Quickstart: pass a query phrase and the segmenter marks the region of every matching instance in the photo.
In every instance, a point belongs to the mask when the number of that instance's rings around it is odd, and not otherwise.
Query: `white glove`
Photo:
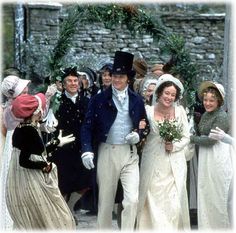
[[[53,85],[49,85],[45,94],[46,98],[48,99],[52,97],[56,92],[57,91],[57,87],[56,84],[51,84]]]
[[[209,136],[209,137],[214,139],[217,140],[222,140],[224,138],[225,134],[225,132],[219,128],[217,126],[216,129],[211,129]]]
[[[82,159],[83,164],[86,168],[90,170],[90,169],[94,168],[93,157],[94,159],[94,153],[90,152],[84,152],[81,157]]]
[[[195,134],[194,120],[193,116],[192,115],[189,121],[189,127],[190,131],[189,129],[190,133],[191,134],[193,134],[191,135]]]
[[[72,135],[74,134],[72,134],[62,137],[62,129],[61,131],[60,129],[58,138],[60,142],[58,145],[58,147],[62,147],[62,146],[71,142],[75,141],[75,137]]]
[[[233,140],[231,136],[227,134],[222,130],[218,127],[215,128],[217,129],[211,129],[209,136],[209,137],[213,139],[222,141],[223,142],[228,144],[232,144],[234,142],[232,142]]]
[[[58,120],[56,119],[52,109],[49,109],[47,116],[45,117],[43,121],[47,121],[45,122],[45,126],[49,128],[49,132],[51,128],[55,128],[58,124]]]
[[[138,143],[140,139],[139,134],[136,132],[132,132],[128,134],[125,138],[126,142],[129,144],[133,145]]]
[[[45,132],[49,134],[50,134],[56,131],[56,128],[52,127],[52,128],[47,127],[45,122],[44,122],[40,124],[40,131]]]

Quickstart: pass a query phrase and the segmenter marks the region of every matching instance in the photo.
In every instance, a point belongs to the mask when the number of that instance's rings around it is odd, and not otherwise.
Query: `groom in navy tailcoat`
[[[81,130],[82,154],[82,159],[84,166],[88,169],[94,169],[94,157],[96,154],[97,166],[97,180],[99,192],[98,203],[98,229],[111,229],[112,225],[112,213],[117,187],[118,180],[120,179],[123,189],[123,202],[122,200],[123,210],[121,216],[121,230],[133,230],[135,222],[138,198],[139,178],[139,168],[138,164],[139,160],[137,153],[136,144],[146,137],[149,130],[147,123],[145,129],[139,129],[139,123],[143,120],[147,121],[144,104],[141,96],[129,89],[129,83],[134,76],[134,72],[132,68],[133,60],[133,55],[127,52],[117,51],[115,55],[112,73],[112,85],[107,89],[91,98],[86,115],[84,123]]]

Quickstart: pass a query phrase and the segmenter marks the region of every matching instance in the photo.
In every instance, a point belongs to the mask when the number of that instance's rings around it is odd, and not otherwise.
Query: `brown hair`
[[[218,103],[218,107],[222,106],[224,101],[220,93],[217,88],[212,87],[208,87],[202,91],[202,93],[203,99],[204,97],[207,93],[211,93],[213,96],[214,97],[217,99]]]
[[[174,86],[176,90],[176,96],[174,101],[177,102],[175,101],[179,100],[181,93],[181,91],[179,87],[174,83],[170,81],[167,81],[163,83],[156,89],[155,94],[157,96],[157,100],[159,99],[163,92],[164,88],[172,86]]]

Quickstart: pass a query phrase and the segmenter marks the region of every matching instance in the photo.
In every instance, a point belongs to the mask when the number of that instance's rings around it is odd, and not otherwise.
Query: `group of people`
[[[112,215],[114,204],[118,198],[121,207],[120,218],[120,230],[149,230],[153,229],[172,230],[190,230],[189,205],[187,190],[187,161],[191,159],[188,155],[188,145],[198,145],[198,229],[230,229],[232,225],[232,192],[233,168],[231,147],[232,139],[227,133],[230,127],[227,114],[222,108],[225,96],[224,88],[221,84],[210,81],[202,82],[197,93],[203,104],[205,111],[202,115],[199,124],[195,124],[195,133],[191,134],[186,110],[181,104],[184,88],[180,80],[162,70],[163,65],[156,65],[147,75],[147,64],[142,60],[136,61],[131,53],[116,50],[113,63],[108,63],[102,67],[99,79],[100,89],[90,77],[96,75],[88,68],[78,71],[76,67],[66,68],[58,79],[57,86],[49,87],[45,95],[41,93],[34,95],[27,94],[29,81],[21,79],[15,75],[8,76],[2,80],[2,93],[8,100],[3,110],[3,124],[7,130],[2,133],[7,135],[1,172],[1,202],[5,204],[5,208],[1,203],[1,209],[7,212],[4,219],[8,216],[14,223],[14,229],[76,229],[76,220],[73,215],[74,204],[69,204],[75,194],[80,198],[79,206],[96,212],[98,229],[112,229]],[[164,138],[163,134],[172,135],[178,128],[182,129],[171,139]],[[168,127],[163,132],[160,126],[167,122]]]

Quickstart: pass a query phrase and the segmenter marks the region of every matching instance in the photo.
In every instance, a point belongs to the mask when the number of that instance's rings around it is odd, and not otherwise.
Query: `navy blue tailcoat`
[[[90,100],[84,122],[81,129],[81,141],[82,153],[87,152],[93,152],[96,154],[98,146],[102,142],[106,142],[107,137],[110,129],[117,115],[117,109],[114,102],[112,98],[112,88],[111,85],[108,89],[92,97]],[[139,132],[140,140],[146,136],[148,130],[138,130],[139,122],[144,119],[148,122],[144,105],[144,103],[141,96],[128,88],[129,102],[129,114],[133,124],[133,131]]]

